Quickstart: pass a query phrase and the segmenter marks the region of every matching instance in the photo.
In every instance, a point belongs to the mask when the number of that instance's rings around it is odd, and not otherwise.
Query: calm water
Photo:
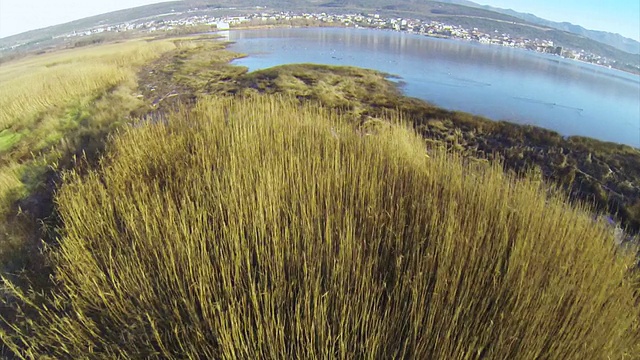
[[[231,31],[228,38],[235,42],[230,49],[250,55],[233,63],[249,67],[251,71],[289,63],[312,63],[356,66],[374,69],[400,76],[405,84],[402,89],[407,95],[419,98],[449,109],[465,111],[495,119],[536,125],[555,130],[564,135],[581,135],[640,147],[640,76],[533,52],[461,41],[437,39],[411,34],[366,29],[284,29]]]

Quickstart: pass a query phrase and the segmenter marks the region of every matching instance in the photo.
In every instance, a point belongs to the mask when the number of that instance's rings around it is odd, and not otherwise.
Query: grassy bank
[[[568,206],[562,198],[548,197],[537,181],[516,181],[497,166],[469,167],[454,153],[434,152],[427,156],[422,138],[401,126],[359,127],[329,111],[277,97],[262,97],[248,100],[202,99],[194,110],[171,115],[168,122],[127,128],[111,145],[109,155],[99,169],[84,176],[69,172],[58,198],[62,220],[60,248],[52,252],[59,288],[41,305],[35,305],[28,325],[17,324],[1,338],[23,350],[24,357],[167,358],[190,357],[223,358],[451,358],[530,359],[624,358],[640,350],[637,328],[640,312],[627,271],[635,254],[617,252],[608,226],[593,221],[588,211]],[[12,295],[30,301],[17,291]]]
[[[40,240],[53,238],[46,228],[57,222],[52,198],[60,170],[76,167],[76,160],[84,157],[95,163],[102,152],[107,135],[117,128],[146,112],[146,104],[138,93],[137,72],[139,67],[177,47],[173,40],[139,39],[120,43],[105,44],[32,56],[18,61],[4,63],[0,68],[0,81],[3,85],[0,89],[0,267],[3,273],[18,277],[24,272],[30,280],[47,279],[44,261],[40,256]]]
[[[432,146],[456,149],[471,159],[501,159],[509,171],[523,173],[535,169],[548,181],[563,187],[573,200],[587,202],[603,213],[622,223],[632,233],[640,232],[640,150],[626,146],[580,137],[565,138],[556,132],[536,127],[494,121],[466,113],[446,110],[416,99],[403,96],[396,83],[390,82],[387,75],[376,71],[356,68],[302,64],[286,65],[248,73],[246,68],[229,65],[227,62],[243,55],[224,50],[224,44],[205,42],[194,49],[182,50],[189,53],[165,57],[146,68],[142,75],[145,97],[150,98],[160,112],[173,107],[177,103],[194,103],[198,96],[210,94],[249,96],[253,94],[289,94],[303,102],[312,101],[349,115],[353,121],[361,123],[369,119],[387,116],[400,116],[413,123],[414,127]]]
[[[89,168],[97,165],[108,137],[122,125],[136,121],[147,114],[160,116],[176,104],[192,102],[199,93],[196,89],[206,83],[223,84],[231,75],[245,71],[227,63],[239,55],[224,50],[225,43],[213,41],[214,36],[165,37],[154,39],[138,39],[101,44],[31,56],[20,60],[3,63],[0,69],[0,76],[3,86],[0,90],[0,117],[2,124],[0,131],[0,270],[4,275],[41,289],[49,285],[47,261],[41,256],[42,240],[55,243],[55,229],[59,221],[53,196],[60,182],[60,172],[68,169]]]
[[[145,96],[139,81],[142,67],[158,59],[186,53],[197,47],[195,38],[140,39],[103,44],[42,54],[35,54],[19,60],[4,62],[0,68],[0,80],[4,86],[0,90],[0,117],[2,124],[0,131],[0,273],[21,288],[40,293],[52,287],[50,263],[43,254],[44,243],[54,247],[58,238],[57,227],[61,224],[53,195],[61,183],[60,172],[70,169],[85,171],[97,165],[108,137],[123,125],[138,120],[143,115],[154,109],[154,105]],[[4,292],[4,280],[0,286],[0,296],[4,305],[0,306],[0,313],[10,324],[18,315],[5,305],[13,303],[14,299]],[[0,357],[11,356],[0,341]]]
[[[414,127],[432,146],[454,149],[473,159],[500,159],[508,170],[520,174],[536,169],[547,181],[563,187],[573,200],[585,202],[592,205],[600,212],[608,215],[619,221],[633,233],[640,231],[640,149],[583,137],[564,137],[553,131],[536,127],[496,121],[462,112],[450,111],[431,105],[423,101],[403,96],[395,83],[388,80],[387,75],[375,71],[356,68],[315,65],[286,65],[245,74],[237,79],[234,93],[243,94],[264,93],[268,94],[285,93],[304,101],[317,102],[352,116],[353,121],[361,123],[369,119],[394,114],[412,123]]]

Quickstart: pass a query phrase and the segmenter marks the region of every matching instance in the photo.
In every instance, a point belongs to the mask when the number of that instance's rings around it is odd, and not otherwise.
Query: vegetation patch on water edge
[[[640,149],[578,136],[564,137],[554,131],[532,126],[520,125],[503,121],[495,121],[463,112],[446,110],[417,99],[403,96],[398,88],[398,84],[388,80],[389,75],[372,70],[349,67],[308,64],[293,64],[280,66],[235,76],[223,85],[209,86],[205,92],[213,94],[234,94],[243,96],[257,93],[268,94],[287,94],[297,98],[302,102],[312,101],[336,110],[350,117],[352,121],[361,123],[369,119],[398,116],[413,124],[414,128],[433,146],[453,149],[476,161],[499,159],[508,171],[520,174],[535,170],[548,182],[562,187],[569,195],[572,201],[582,201],[594,206],[597,211],[605,214],[622,223],[631,234],[640,232]]]
[[[617,251],[608,225],[595,221],[587,210],[567,205],[562,198],[549,195],[536,179],[514,179],[498,165],[482,166],[467,164],[454,152],[427,151],[421,137],[392,118],[386,126],[358,126],[332,111],[284,97],[253,97],[246,99],[202,98],[193,110],[184,109],[168,116],[167,121],[126,128],[110,145],[110,152],[97,170],[83,174],[68,172],[57,200],[62,221],[60,245],[50,253],[58,288],[50,295],[35,298],[9,286],[9,291],[21,304],[19,320],[0,334],[3,341],[24,357],[93,358],[430,358],[551,359],[624,358],[638,353],[640,309],[629,272],[635,253]]]

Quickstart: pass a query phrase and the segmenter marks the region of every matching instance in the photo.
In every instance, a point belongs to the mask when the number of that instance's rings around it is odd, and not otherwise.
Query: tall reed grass
[[[139,93],[137,76],[141,66],[182,45],[175,40],[157,40],[140,39],[130,41],[54,52],[1,63],[0,69],[0,161],[0,273],[23,285],[30,283],[42,287],[47,283],[48,273],[40,255],[41,241],[48,241],[52,238],[47,229],[57,220],[52,202],[52,193],[56,185],[58,171],[73,166],[75,158],[84,154],[88,158],[97,158],[109,133],[121,124],[131,120],[133,113],[144,110],[145,104]],[[0,314],[5,315],[4,309],[0,307]],[[4,355],[0,345],[0,358]]]
[[[98,121],[106,114],[111,114],[119,110],[125,114],[134,99],[137,86],[135,79],[139,66],[158,57],[163,53],[175,48],[176,44],[170,40],[148,41],[143,39],[125,42],[54,52],[3,64],[0,68],[0,169],[0,215],[4,215],[3,209],[11,205],[2,193],[24,193],[22,169],[17,165],[29,162],[33,156],[55,144],[59,144],[64,137],[79,127],[81,122]],[[118,97],[118,103],[111,103],[108,111],[89,111],[98,98],[109,92],[127,95]],[[118,120],[111,116],[110,121]]]
[[[176,47],[171,41],[152,41],[136,40],[122,43],[62,51],[38,56],[12,63],[4,64],[0,69],[0,102],[0,129],[27,129],[33,125],[39,115],[51,107],[63,107],[70,102],[82,97],[94,95],[135,76],[135,67],[158,57],[162,53]]]
[[[41,305],[17,289],[8,289],[35,314],[1,334],[3,340],[26,358],[49,356],[60,358],[146,358],[299,359],[341,358],[490,359],[623,359],[639,353],[639,312],[627,268],[634,256],[616,251],[610,231],[584,211],[548,194],[535,180],[515,181],[497,165],[470,168],[455,153],[427,152],[424,142],[399,124],[372,132],[356,131],[336,114],[279,97],[262,97],[250,99],[204,99],[193,110],[176,113],[166,122],[128,128],[115,139],[101,169],[84,176],[68,173],[57,200],[64,225],[60,246],[51,254],[60,288]]]

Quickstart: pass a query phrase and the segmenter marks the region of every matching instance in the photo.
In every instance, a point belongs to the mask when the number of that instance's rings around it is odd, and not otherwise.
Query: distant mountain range
[[[566,22],[555,22],[541,18],[532,14],[518,12],[511,9],[506,9],[485,5],[481,5],[472,1],[462,0],[438,0],[439,2],[448,3],[472,7],[481,8],[488,10],[515,17],[531,23],[573,33],[611,46],[617,49],[633,54],[640,54],[640,42],[623,36],[619,34],[615,33],[587,29],[581,26]]]

